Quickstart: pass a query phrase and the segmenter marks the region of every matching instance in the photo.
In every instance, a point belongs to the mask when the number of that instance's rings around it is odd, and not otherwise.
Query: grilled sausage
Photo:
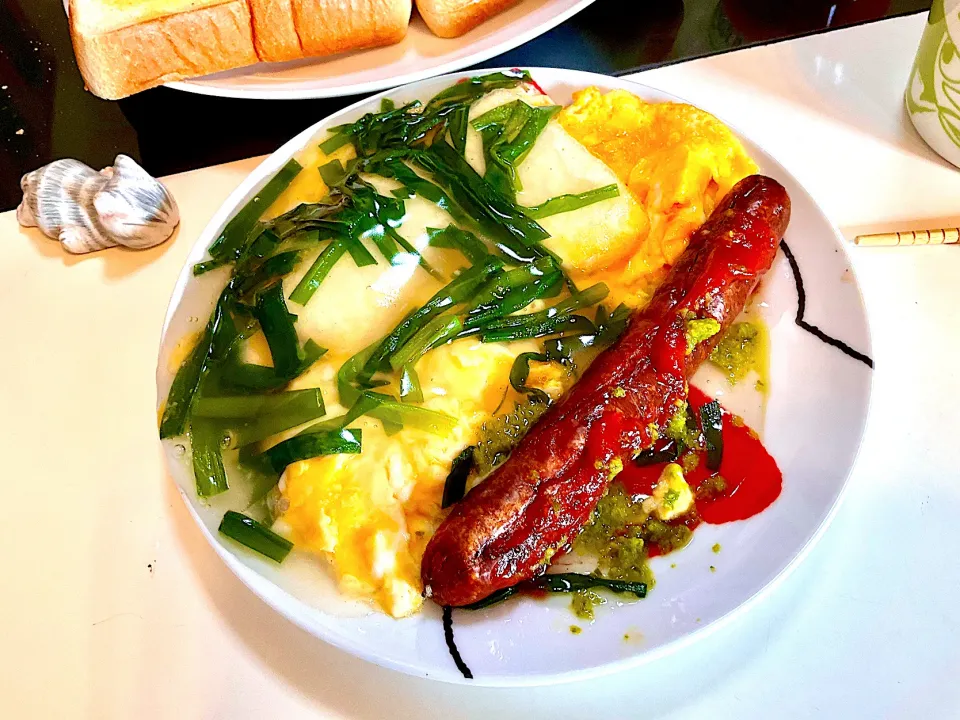
[[[566,549],[583,527],[622,462],[653,443],[657,433],[686,401],[687,381],[742,310],[747,299],[773,261],[790,216],[790,200],[784,188],[772,178],[752,175],[736,185],[692,238],[687,248],[647,307],[632,316],[621,338],[598,356],[569,394],[544,414],[505,463],[465,497],[441,525],[424,552],[421,569],[426,594],[440,605],[459,606],[479,601],[496,591],[544,573],[553,555]],[[688,333],[697,321],[716,320],[722,330],[689,348]]]

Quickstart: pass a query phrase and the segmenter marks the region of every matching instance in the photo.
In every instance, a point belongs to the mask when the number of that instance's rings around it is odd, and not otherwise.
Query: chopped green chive
[[[413,363],[429,350],[443,344],[456,337],[463,327],[461,319],[456,316],[440,316],[432,320],[422,327],[416,334],[391,356],[389,361],[392,368],[397,370],[406,365]]]
[[[625,593],[632,594],[641,599],[645,598],[648,590],[646,582],[631,582],[609,579],[596,576],[572,573],[545,574],[533,582],[539,587],[552,592],[573,592],[598,588],[604,588],[617,593]]]
[[[474,466],[473,445],[462,450],[453,461],[451,468],[445,482],[442,497],[441,509],[446,509],[460,500],[465,495],[466,485],[470,472]]]
[[[210,497],[226,491],[229,488],[222,457],[222,448],[225,434],[223,427],[218,423],[207,419],[193,418],[190,424],[190,434],[192,450],[192,461],[198,496],[202,498]]]
[[[533,263],[504,273],[497,274],[471,298],[465,323],[466,328],[483,325],[486,321],[506,315],[527,306],[535,299],[545,296],[559,276],[552,259],[544,256]]]
[[[220,533],[238,542],[248,548],[278,563],[282,562],[293,548],[293,544],[257,521],[243,514],[233,511],[226,511],[218,529]]]
[[[325,409],[320,389],[306,389],[271,395],[204,397],[198,398],[193,411],[195,417],[218,418],[230,424],[235,446],[244,446],[267,438],[289,429],[323,416]]]
[[[532,207],[524,208],[527,215],[538,220],[558,214],[574,211],[598,202],[619,196],[619,189],[617,184],[611,184],[596,189],[576,194],[566,194],[551,198],[540,204]]]
[[[464,606],[465,609],[475,610],[485,608],[501,602],[528,587],[533,590],[537,590],[561,593],[569,593],[601,588],[617,593],[626,594],[632,594],[641,599],[645,598],[648,590],[647,583],[613,580],[593,575],[587,575],[572,573],[562,573],[558,574],[547,574],[522,584],[502,589],[481,600],[469,605]]]
[[[208,327],[186,360],[179,368],[169,391],[159,430],[161,439],[176,436],[183,433],[193,399],[201,380],[206,359],[210,349],[211,331]]]
[[[161,439],[179,435],[184,432],[194,398],[203,379],[209,370],[212,357],[216,354],[219,358],[226,354],[237,338],[236,329],[230,314],[233,298],[229,285],[221,294],[213,313],[202,336],[186,360],[177,371],[170,389],[162,417],[159,432]]]
[[[295,317],[289,313],[282,293],[282,284],[278,282],[259,294],[254,313],[259,322],[270,349],[274,367],[278,375],[292,377],[296,374],[303,360],[303,356],[294,324]]]
[[[299,263],[301,256],[300,251],[288,251],[272,256],[264,261],[252,272],[244,277],[236,283],[237,294],[244,299],[266,286],[281,279],[293,271]]]
[[[337,373],[337,385],[340,404],[347,407],[353,404],[362,393],[353,385],[369,386],[369,377],[360,380],[365,368],[371,358],[378,349],[378,345],[372,345],[356,354],[346,361],[339,369]],[[370,377],[374,374],[372,370]]]
[[[350,133],[345,132],[339,132],[334,134],[320,144],[319,147],[324,154],[329,155],[352,141]]]
[[[473,234],[463,230],[452,224],[441,230],[428,228],[429,244],[434,247],[441,248],[450,248],[459,250],[468,260],[473,265],[482,264],[489,253],[485,244]]]
[[[542,353],[532,352],[526,352],[518,355],[515,359],[510,371],[509,382],[516,392],[528,395],[531,400],[548,404],[552,401],[549,395],[539,388],[533,388],[526,385],[530,370],[529,365],[530,361],[549,362],[548,356]]]
[[[280,375],[274,367],[239,362],[228,362],[224,364],[219,373],[219,380],[226,387],[236,391],[259,391],[264,392],[282,389],[294,378],[300,376],[316,362],[328,350],[319,346],[311,339],[306,342],[303,347],[303,359],[293,376]]]
[[[399,403],[389,396],[369,392],[365,394],[379,400],[379,405],[365,413],[376,419],[402,427],[410,427],[441,436],[446,435],[454,429],[458,422],[457,418],[441,412],[417,406]]]
[[[331,242],[320,254],[298,284],[290,296],[290,300],[302,306],[307,303],[336,263],[346,251],[346,245],[340,238]]]
[[[423,403],[423,395],[418,374],[415,369],[414,363],[408,363],[402,366],[400,381],[400,397],[402,403]]]
[[[276,175],[267,182],[264,186],[225,226],[223,230],[209,250],[211,257],[215,259],[235,257],[241,250],[263,214],[289,185],[303,168],[296,160],[291,159]]]
[[[486,343],[491,342],[504,342],[543,337],[551,335],[595,335],[596,329],[592,322],[584,316],[573,314],[540,319],[532,318],[535,314],[531,314],[531,321],[494,328],[483,328],[481,334],[481,341]]]
[[[323,400],[319,389],[305,389],[270,395],[205,397],[198,398],[193,410],[194,416],[213,418],[254,418],[260,415],[286,411],[294,406],[302,404],[315,409],[323,410]]]
[[[709,470],[716,471],[720,469],[723,453],[723,437],[722,433],[723,423],[721,406],[714,400],[703,405],[700,409],[700,419],[706,445],[706,465]]]
[[[363,267],[378,264],[375,258],[364,245],[360,237],[346,236],[342,239],[346,248],[357,267]]]
[[[289,465],[295,462],[321,456],[339,454],[359,454],[361,450],[361,431],[357,429],[343,429],[338,431],[299,434],[268,449],[264,454],[268,459],[274,471],[280,473]]]

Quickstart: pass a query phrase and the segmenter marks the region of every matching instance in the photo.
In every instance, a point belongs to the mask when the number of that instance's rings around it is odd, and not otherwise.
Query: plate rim
[[[497,55],[510,51],[548,32],[593,4],[597,0],[572,0],[571,4],[562,11],[522,33],[506,36],[505,40],[486,49],[451,60],[442,60],[447,54],[438,56],[441,60],[436,62],[428,62],[425,68],[398,75],[391,75],[357,84],[310,89],[295,89],[280,87],[276,89],[250,89],[236,88],[199,81],[212,76],[204,76],[165,83],[166,87],[199,95],[239,99],[262,100],[300,100],[342,97],[358,94],[378,92],[453,73],[471,65],[483,63]],[[362,53],[377,48],[369,48],[350,52]],[[265,63],[258,63],[247,68],[253,68]],[[509,29],[508,25],[500,30],[505,31]],[[321,55],[314,60],[324,60]]]
[[[484,675],[468,680],[455,669],[431,669],[379,655],[353,646],[334,635],[320,635],[287,606],[277,602],[259,586],[260,582],[300,603],[304,602],[242,562],[219,541],[202,520],[185,492],[168,471],[168,475],[202,533],[217,554],[244,585],[270,608],[314,638],[376,665],[414,676],[447,683],[484,687],[522,687],[545,686],[598,678],[642,666],[675,653],[735,622],[780,586],[808,556],[835,518],[849,491],[852,477],[860,461],[868,421],[873,403],[875,375],[871,369],[865,386],[865,406],[861,417],[856,448],[834,501],[808,539],[769,581],[734,607],[707,624],[661,645],[623,658],[581,669],[523,675]],[[293,137],[263,159],[226,198],[194,241],[171,293],[162,327],[157,369],[157,407],[165,400],[160,387],[162,345],[186,285],[192,278],[189,259],[199,246],[208,247],[217,233],[241,204],[263,186],[270,176],[299,151],[324,127],[384,97],[397,88],[389,88],[354,103],[321,119]],[[729,127],[737,137],[760,149],[777,171],[794,182],[833,233],[834,246],[842,253],[851,273],[863,321],[864,339],[863,353],[872,357],[873,344],[870,318],[848,246],[841,233],[814,197],[780,161],[721,115],[705,110]],[[636,88],[640,94],[656,95],[664,100],[694,104],[673,94],[630,78],[572,69],[524,66],[536,80],[538,73],[558,74],[563,82],[582,87],[611,81]],[[455,82],[464,77],[514,69],[495,67],[454,72],[422,79],[418,82],[448,80]],[[164,452],[164,462],[168,464],[168,455]]]

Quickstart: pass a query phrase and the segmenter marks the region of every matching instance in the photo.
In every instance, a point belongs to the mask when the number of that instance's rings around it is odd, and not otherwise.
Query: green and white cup
[[[911,75],[906,93],[907,111],[917,131],[930,147],[954,165],[960,167],[960,50],[960,0],[934,0],[931,9]]]

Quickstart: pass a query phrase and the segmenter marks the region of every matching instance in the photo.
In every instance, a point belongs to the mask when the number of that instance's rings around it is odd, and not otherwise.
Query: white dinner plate
[[[517,4],[458,38],[439,38],[432,33],[415,10],[405,39],[396,45],[346,53],[326,58],[310,58],[282,63],[263,63],[190,80],[168,83],[168,87],[208,95],[254,99],[298,99],[331,97],[371,92],[412,82],[480,63],[494,56],[512,49],[546,32],[591,4],[595,0],[521,0]]]
[[[295,551],[281,568],[223,542],[216,530],[223,510],[204,506],[196,497],[192,475],[174,441],[164,441],[169,467],[203,534],[237,576],[269,605],[318,638],[385,667],[445,681],[493,685],[531,685],[592,676],[645,662],[681,647],[742,613],[802,560],[835,513],[861,441],[871,388],[870,338],[862,298],[841,238],[810,196],[782,166],[749,139],[740,137],[762,171],[783,183],[792,198],[792,218],[783,248],[758,292],[771,338],[770,389],[762,426],[764,442],[783,472],[783,492],[773,505],[748,521],[700,526],[686,549],[651,562],[658,582],[645,601],[599,609],[595,622],[575,636],[568,628],[577,623],[567,597],[519,598],[482,611],[453,611],[452,638],[463,665],[454,663],[438,608],[428,602],[420,615],[401,620],[366,611],[338,596],[321,563]],[[347,122],[379,107],[380,95],[345,109],[302,132],[264,161],[227,199],[197,241],[177,282],[166,318],[157,374],[159,398],[165,398],[172,379],[168,361],[177,341],[204,324],[224,281],[204,276],[196,280],[190,272],[231,216],[292,156],[324,135],[325,128]],[[531,69],[533,77],[557,103],[569,103],[573,91],[593,84],[604,89],[622,88],[653,101],[677,100],[661,92],[624,80],[570,70]],[[429,97],[466,75],[461,72],[383,93],[400,103]],[[724,385],[713,383],[706,369],[693,380],[719,395]],[[734,394],[721,399],[733,411],[750,412]],[[711,550],[716,542],[723,547],[718,555]]]

